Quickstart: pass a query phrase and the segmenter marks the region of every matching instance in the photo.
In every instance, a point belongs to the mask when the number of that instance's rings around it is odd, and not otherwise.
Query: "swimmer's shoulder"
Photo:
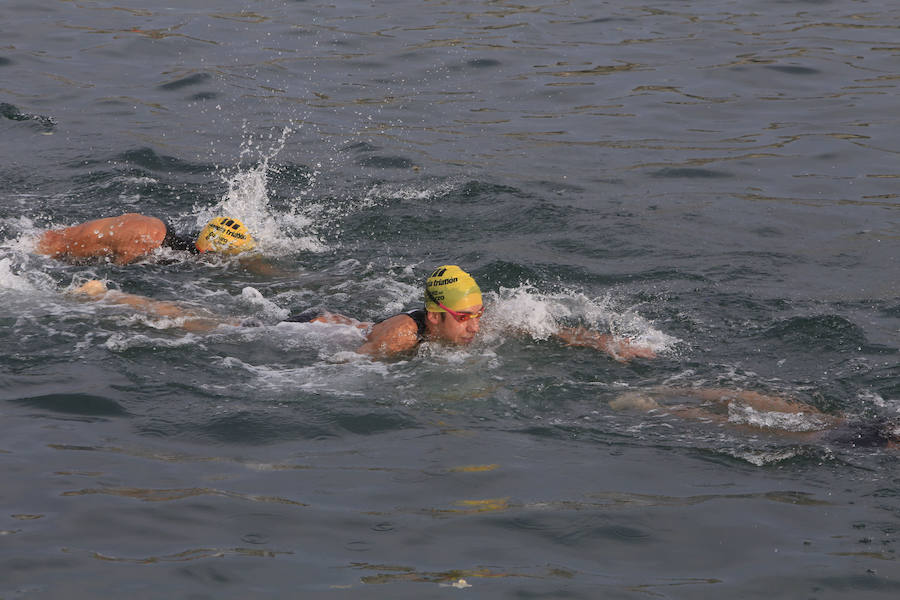
[[[415,348],[421,340],[419,333],[419,327],[413,317],[406,313],[400,313],[372,325],[365,343],[357,350],[361,353],[379,356],[386,356],[401,353]]]

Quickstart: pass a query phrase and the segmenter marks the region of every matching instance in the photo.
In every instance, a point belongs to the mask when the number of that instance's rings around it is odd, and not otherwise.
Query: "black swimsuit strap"
[[[417,333],[418,337],[422,338],[427,330],[426,311],[423,309],[416,309],[402,314],[405,314],[414,320],[417,325],[418,330]]]

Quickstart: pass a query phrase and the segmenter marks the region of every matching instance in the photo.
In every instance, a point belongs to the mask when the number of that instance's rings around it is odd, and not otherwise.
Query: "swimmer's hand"
[[[605,349],[614,359],[620,362],[626,362],[634,358],[655,358],[656,355],[652,348],[648,346],[634,344],[630,338],[614,338],[610,337],[610,341],[606,344]]]
[[[656,353],[648,346],[633,344],[630,338],[616,338],[611,335],[581,328],[560,328],[556,335],[567,344],[572,346],[593,348],[605,352],[618,362],[625,363],[634,358],[656,358]]]
[[[109,291],[105,283],[100,280],[90,280],[70,292],[74,295],[85,296],[94,299],[102,297]]]

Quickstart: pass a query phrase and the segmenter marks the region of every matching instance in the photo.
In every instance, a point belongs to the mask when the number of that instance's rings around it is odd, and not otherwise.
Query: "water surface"
[[[536,2],[218,2],[160,6],[126,2],[14,2],[5,7],[0,52],[0,355],[3,491],[0,598],[319,597],[435,598],[458,594],[481,598],[896,597],[899,590],[897,450],[802,438],[771,428],[681,419],[667,411],[616,410],[611,401],[658,386],[734,388],[796,398],[829,415],[871,423],[897,417],[900,410],[897,95],[900,14],[890,1]],[[40,230],[122,212],[157,214],[185,233],[224,211],[245,220],[279,274],[259,276],[232,260],[197,260],[166,251],[133,265],[61,263],[31,252]],[[420,304],[420,284],[435,265],[457,263],[476,276],[489,302],[480,340],[468,349],[424,345],[416,355],[379,363],[356,356],[360,333],[341,326],[280,323],[291,312],[315,306],[373,321]],[[119,306],[78,300],[66,292],[90,277],[104,279],[113,288],[197,307],[236,322],[252,317],[261,327],[227,325],[205,334]],[[622,364],[592,350],[565,347],[550,335],[561,323],[610,330],[654,346],[659,357]]]

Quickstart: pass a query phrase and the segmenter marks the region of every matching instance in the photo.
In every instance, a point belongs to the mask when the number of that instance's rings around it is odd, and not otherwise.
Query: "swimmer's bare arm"
[[[620,338],[579,327],[572,328],[568,327],[561,327],[556,333],[557,337],[570,346],[587,347],[603,351],[619,362],[626,362],[633,358],[653,358],[657,355],[649,346],[645,346],[633,344],[629,338]]]
[[[198,332],[212,330],[227,321],[218,319],[192,311],[171,302],[159,301],[141,296],[115,291],[110,291],[102,281],[96,280],[90,280],[72,292],[77,295],[97,300],[102,299],[115,304],[127,305],[147,314],[156,316],[176,319],[183,318],[182,326],[185,330]]]
[[[243,257],[239,258],[239,264],[248,271],[256,275],[271,277],[286,276],[295,275],[295,272],[285,270],[276,266],[263,257],[258,255]]]

